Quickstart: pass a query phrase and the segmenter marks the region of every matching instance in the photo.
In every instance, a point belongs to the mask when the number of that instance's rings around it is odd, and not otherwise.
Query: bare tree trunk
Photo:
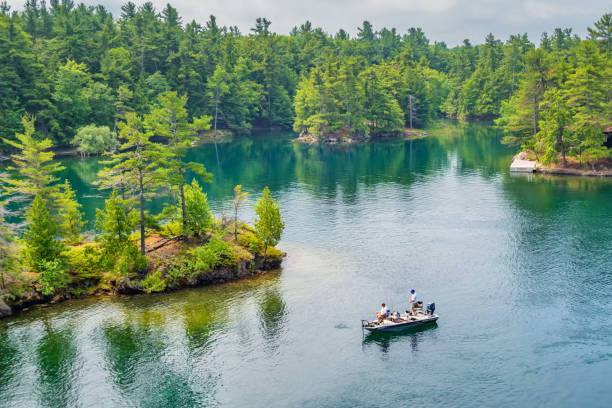
[[[238,205],[235,205],[235,210],[234,227],[234,233],[235,239],[237,242],[237,219]]]
[[[412,95],[409,96],[410,112],[410,129],[413,129],[413,99]]]
[[[268,245],[266,242],[264,249],[264,257],[262,265],[262,269],[265,269],[265,264],[267,257],[267,249]]]
[[[351,116],[350,105],[350,101],[347,107],[347,111],[348,127],[348,131],[349,137],[352,137],[351,126]]]
[[[268,113],[268,117],[269,127],[271,127],[271,103],[270,90],[268,87],[267,97]]]
[[[557,143],[559,143],[560,144],[563,162],[563,166],[564,168],[568,166],[567,165],[565,149],[563,138],[563,133],[562,135],[563,129],[561,129],[563,128],[559,129],[557,136]]]
[[[533,119],[533,123],[534,137],[536,136],[537,132],[537,120],[538,114],[537,99],[537,95],[534,91],[533,102],[534,106]]]
[[[182,218],[183,232],[185,236],[185,240],[186,239],[187,223],[186,217],[187,217],[186,211],[186,207],[184,191],[184,184],[181,183],[180,188],[181,209],[182,213]]]
[[[141,244],[141,252],[144,256],[146,252],[145,243],[145,227],[144,204],[144,194],[143,179],[142,168],[139,167],[139,184],[140,192],[139,196],[140,206],[140,226],[141,240],[140,238]]]
[[[218,110],[218,94],[217,97],[215,99],[215,109],[214,128],[214,135],[216,141],[217,129]]]

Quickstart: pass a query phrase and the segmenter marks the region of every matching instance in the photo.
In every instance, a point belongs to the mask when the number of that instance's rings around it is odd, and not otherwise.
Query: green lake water
[[[510,175],[508,170],[513,150],[499,143],[500,134],[485,124],[448,124],[422,140],[384,142],[352,147],[312,147],[290,143],[293,134],[275,133],[194,148],[189,155],[214,173],[214,184],[204,186],[216,216],[230,212],[226,204],[236,183],[252,194],[240,218],[253,221],[252,206],[266,184],[280,203],[287,228],[279,247],[288,254],[281,271],[237,282],[149,296],[88,298],[37,309],[0,321],[0,406],[5,407],[217,407],[375,407],[379,406],[450,407],[612,407],[612,180]],[[435,301],[440,319],[435,327],[388,336],[362,336],[360,319],[373,318],[382,300],[394,310],[406,310],[411,287],[426,302]],[[70,159],[64,175],[74,184],[90,223],[104,199],[91,185],[99,166],[96,159]],[[151,204],[161,208],[163,198]]]

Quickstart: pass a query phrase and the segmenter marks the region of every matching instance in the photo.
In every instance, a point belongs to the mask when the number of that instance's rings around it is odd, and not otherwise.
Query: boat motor
[[[433,315],[435,310],[435,304],[436,303],[432,302],[427,305],[427,314],[429,315]]]

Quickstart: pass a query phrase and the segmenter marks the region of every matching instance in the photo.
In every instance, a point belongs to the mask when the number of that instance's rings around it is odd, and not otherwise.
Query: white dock
[[[534,173],[536,166],[536,161],[528,160],[525,153],[521,152],[514,157],[512,162],[510,166],[510,172],[525,173]]]

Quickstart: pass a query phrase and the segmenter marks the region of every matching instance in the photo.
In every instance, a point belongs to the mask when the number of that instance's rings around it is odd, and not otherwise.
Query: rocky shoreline
[[[293,140],[292,142],[312,145],[331,144],[353,144],[366,143],[374,141],[387,140],[405,140],[421,138],[428,136],[426,131],[418,129],[404,129],[404,131],[391,135],[387,135],[374,137],[370,135],[350,135],[347,133],[339,133],[320,135],[313,135],[306,132],[300,133],[298,137]]]
[[[145,295],[149,293],[142,284],[146,276],[141,277],[124,277],[110,281],[108,286],[98,284],[87,287],[91,291],[81,295],[75,295],[68,290],[63,293],[52,295],[44,295],[34,289],[22,298],[13,301],[5,302],[0,296],[0,318],[8,317],[19,312],[27,312],[33,307],[45,307],[72,299],[76,299],[94,296],[108,295],[112,296],[119,295]],[[280,256],[270,257],[263,263],[263,256],[258,255],[252,262],[243,260],[235,268],[227,267],[217,268],[210,271],[204,271],[167,286],[164,290],[157,292],[169,292],[191,287],[205,286],[224,283],[267,273],[280,267],[286,254],[282,252]],[[75,286],[69,289],[77,289]]]
[[[554,175],[567,175],[572,176],[595,177],[612,177],[612,169],[606,170],[586,170],[567,168],[557,168],[539,167],[539,164],[535,169],[534,173]]]
[[[548,166],[543,164],[536,160],[533,160],[532,153],[523,151],[513,157],[512,163],[510,167],[510,172],[527,173],[532,173],[552,175],[591,177],[612,177],[612,161],[608,160],[600,160],[587,169],[583,167],[581,163],[577,162],[576,160],[568,159],[568,163],[567,167],[560,167],[554,164]]]

